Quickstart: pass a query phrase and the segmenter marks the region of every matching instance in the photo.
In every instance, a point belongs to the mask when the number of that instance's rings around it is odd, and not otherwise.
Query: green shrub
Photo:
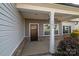
[[[74,32],[73,32],[70,34],[72,38],[77,38],[79,36]]]

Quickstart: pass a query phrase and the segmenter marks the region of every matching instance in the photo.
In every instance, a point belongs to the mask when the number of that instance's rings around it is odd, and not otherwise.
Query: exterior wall
[[[29,37],[29,23],[39,23],[39,37],[50,37],[48,36],[43,35],[43,24],[48,23],[50,22],[47,20],[38,20],[30,19],[26,19],[25,22],[25,36],[28,37]],[[66,25],[71,26],[71,33],[76,27],[77,29],[79,25],[75,25],[75,22],[68,22],[67,21],[63,22],[56,22],[54,23],[58,25],[58,28],[57,28],[59,32],[59,34],[58,35],[54,35],[58,37],[59,35],[60,37],[62,33],[63,36],[63,26],[68,26]],[[61,32],[59,27],[60,25],[60,23],[62,23],[61,26],[62,24],[61,30],[62,28]]]
[[[0,55],[6,55],[4,56],[11,55],[12,55],[15,50],[19,45],[23,39],[24,37],[24,21],[21,17],[18,11],[15,7],[15,4],[8,4],[4,3],[6,4],[0,4]]]
[[[29,37],[29,23],[38,23],[39,25],[39,38],[43,37],[47,37],[45,36],[43,34],[43,24],[48,23],[49,23],[49,20],[39,20],[29,19],[25,19],[25,36],[28,37]],[[46,36],[48,37],[50,36]]]
[[[74,29],[79,29],[79,22],[79,18],[77,18],[75,19],[70,20],[74,23]],[[75,26],[75,22],[78,22],[76,25]]]
[[[62,34],[63,36],[63,26],[71,26],[71,32],[75,29],[79,29],[79,22],[76,26],[74,20],[73,22],[65,21],[63,22],[56,22],[56,25],[57,23],[59,27],[60,25],[62,26],[58,28],[59,32],[59,36],[60,35]],[[61,28],[61,32],[60,30]]]
[[[79,31],[79,21],[78,24],[74,26],[74,29],[78,29]]]

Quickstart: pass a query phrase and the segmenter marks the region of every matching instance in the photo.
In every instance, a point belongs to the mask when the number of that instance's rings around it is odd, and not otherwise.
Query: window
[[[43,24],[44,31],[44,35],[50,35],[50,24]]]
[[[59,34],[59,28],[58,24],[55,24],[54,32],[56,36],[57,35]]]
[[[50,35],[50,24],[43,24],[43,28],[44,30],[43,34],[46,35]],[[58,24],[55,24],[54,33],[56,35],[60,34],[59,33],[59,28]]]
[[[71,26],[63,26],[63,34],[67,34],[71,33]]]

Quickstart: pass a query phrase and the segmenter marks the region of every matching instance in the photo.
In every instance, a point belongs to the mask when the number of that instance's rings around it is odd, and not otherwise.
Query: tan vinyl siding
[[[10,4],[4,3],[2,4],[0,4],[0,55],[12,55],[12,54],[14,51],[18,46],[23,39],[24,37],[24,19],[21,18],[20,14],[17,9],[16,10],[15,4],[12,4],[8,3]]]

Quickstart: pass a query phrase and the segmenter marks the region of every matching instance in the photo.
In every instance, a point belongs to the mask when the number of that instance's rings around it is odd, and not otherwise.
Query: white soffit
[[[24,18],[33,19],[39,19],[48,20],[49,18],[49,12],[42,11],[32,10],[19,8],[18,9],[22,14]],[[65,20],[63,19],[67,20],[77,18],[79,17],[78,15],[74,15],[61,13],[55,13],[55,18],[56,18],[60,20]],[[59,18],[60,18],[61,19],[59,19]]]
[[[75,19],[70,20],[72,21],[78,21],[79,23],[79,18],[75,18]]]
[[[49,19],[49,13],[48,12],[40,11],[33,10],[23,9],[19,9],[19,10],[22,14],[24,18],[35,19]]]

